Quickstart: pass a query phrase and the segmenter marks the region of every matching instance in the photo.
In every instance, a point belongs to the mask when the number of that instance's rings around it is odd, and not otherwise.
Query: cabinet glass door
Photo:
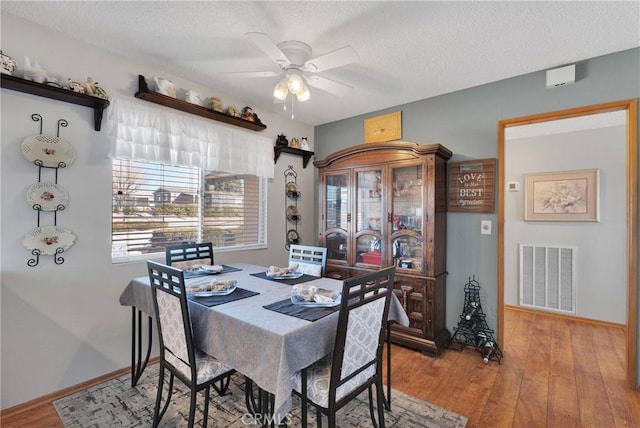
[[[326,210],[324,214],[325,228],[326,233],[325,238],[325,244],[328,250],[328,258],[336,260],[347,260],[348,252],[347,238],[348,234],[349,207],[348,204],[348,171],[343,173],[329,174],[325,175],[325,192]]]
[[[378,266],[382,266],[382,241],[384,228],[387,224],[384,217],[384,208],[382,205],[382,186],[383,178],[381,169],[375,169],[371,170],[360,170],[356,172],[356,216],[355,220],[356,244],[356,254],[358,263],[364,263]]]
[[[392,209],[392,251],[395,265],[401,268],[425,272],[424,259],[424,252],[422,232],[423,226],[423,164],[409,165],[392,169],[392,187],[391,191]]]

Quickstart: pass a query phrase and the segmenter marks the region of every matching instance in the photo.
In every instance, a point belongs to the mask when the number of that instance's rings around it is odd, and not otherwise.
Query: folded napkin
[[[298,284],[293,286],[292,291],[292,302],[312,302],[326,304],[336,302],[340,297],[340,293],[337,291],[329,290],[306,284]]]
[[[269,266],[268,270],[267,271],[267,276],[271,277],[275,276],[286,275],[294,272],[298,269],[299,265],[298,263],[292,263],[286,268],[275,266]]]
[[[207,291],[220,292],[226,291],[233,287],[237,284],[237,280],[230,280],[220,281],[214,280],[208,284],[200,285],[187,286],[186,288],[187,292],[192,293],[209,292]]]
[[[221,265],[203,265],[198,268],[201,270],[203,270],[209,272],[217,273],[223,270],[223,266]]]

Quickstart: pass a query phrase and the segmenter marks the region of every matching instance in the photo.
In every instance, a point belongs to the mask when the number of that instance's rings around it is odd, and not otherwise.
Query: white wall
[[[111,209],[111,174],[105,116],[101,133],[93,130],[93,111],[88,108],[6,89],[1,89],[0,237],[1,343],[2,354],[1,365],[2,409],[15,405],[127,366],[130,362],[130,308],[119,306],[118,298],[130,278],[147,274],[144,262],[113,265],[110,258]],[[143,64],[68,38],[3,12],[1,21],[2,51],[17,60],[20,70],[25,56],[38,61],[51,75],[83,81],[90,76],[112,95],[133,97],[138,86],[137,75],[170,77],[179,87],[194,89],[205,96],[217,95],[228,105],[244,106],[243,102],[216,88],[206,88],[189,81],[187,77],[171,75],[158,68]],[[42,256],[37,267],[28,267],[26,262],[32,256],[22,245],[23,236],[36,226],[36,212],[26,203],[26,189],[37,180],[38,168],[24,158],[20,149],[22,139],[39,132],[39,125],[31,120],[31,113],[39,113],[44,119],[44,134],[55,135],[57,119],[65,118],[70,124],[62,129],[60,137],[74,145],[77,152],[75,163],[59,171],[58,181],[71,195],[66,211],[58,213],[58,225],[69,228],[78,236],[77,241],[64,255],[65,263],[55,266],[52,256]],[[301,233],[304,243],[314,244],[313,165],[303,169],[301,158],[283,153],[275,167],[275,177],[269,185],[268,248],[263,250],[216,253],[216,262],[246,261],[264,265],[286,263],[284,210],[285,202],[284,171],[290,163],[295,168],[303,196],[298,204],[303,220],[302,227],[310,231]],[[313,127],[290,120],[286,115],[275,112],[255,111],[268,128],[261,133],[274,139],[280,132],[288,136],[307,136],[313,149]],[[52,224],[52,216],[43,212],[41,225]],[[49,170],[42,179],[53,179]]]
[[[626,259],[625,246],[620,244],[626,242],[626,199],[625,156],[626,138],[624,125],[583,130],[516,139],[507,138],[505,145],[505,182],[520,182],[520,192],[505,192],[505,221],[504,225],[505,247],[505,304],[519,306],[518,257],[518,244],[524,244],[577,247],[576,316],[592,319],[624,324],[626,320]],[[525,174],[577,170],[600,169],[600,220],[596,222],[554,222],[524,221]],[[545,127],[546,123],[535,125]]]

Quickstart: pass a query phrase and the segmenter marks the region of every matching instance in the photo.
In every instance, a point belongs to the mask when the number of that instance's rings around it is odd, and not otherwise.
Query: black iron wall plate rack
[[[288,251],[291,245],[300,244],[301,240],[298,231],[298,222],[302,219],[298,210],[298,199],[302,196],[297,183],[297,173],[290,164],[284,172],[285,180],[285,211],[286,215],[285,220],[286,240],[285,247]]]
[[[54,184],[58,186],[58,169],[68,167],[67,162],[61,161],[53,166],[45,165],[44,159],[36,158],[32,163],[38,167],[38,183],[42,183],[42,176],[43,170],[53,170],[54,174]],[[54,210],[44,210],[42,204],[37,202],[32,204],[32,209],[36,211],[37,215],[37,228],[41,227],[41,216],[43,212],[49,212],[53,214],[53,226],[57,226],[57,213],[66,209],[65,203],[57,203]],[[31,250],[31,255],[35,256],[27,261],[27,265],[31,267],[37,266],[41,255],[43,255],[42,251],[38,248]],[[65,258],[61,256],[65,251],[64,246],[58,246],[55,250],[54,259],[54,263],[58,265],[64,263]],[[31,115],[32,120],[40,123],[39,135],[43,135],[43,117],[39,114],[35,113]],[[68,121],[65,119],[59,119],[57,123],[57,129],[56,138],[60,137],[60,128],[68,127]]]

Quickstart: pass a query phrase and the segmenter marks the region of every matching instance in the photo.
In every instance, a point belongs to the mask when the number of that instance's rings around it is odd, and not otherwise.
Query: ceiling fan
[[[285,101],[289,93],[295,96],[300,103],[310,99],[310,93],[305,83],[311,86],[338,96],[345,96],[352,87],[346,84],[315,74],[331,69],[343,66],[358,61],[359,57],[356,51],[349,45],[311,59],[312,49],[308,44],[297,40],[286,41],[276,44],[267,34],[256,32],[250,32],[245,34],[251,42],[264,52],[270,59],[280,66],[281,70],[275,71],[234,72],[235,76],[248,77],[274,77],[284,75],[274,88],[273,95],[277,100]]]

